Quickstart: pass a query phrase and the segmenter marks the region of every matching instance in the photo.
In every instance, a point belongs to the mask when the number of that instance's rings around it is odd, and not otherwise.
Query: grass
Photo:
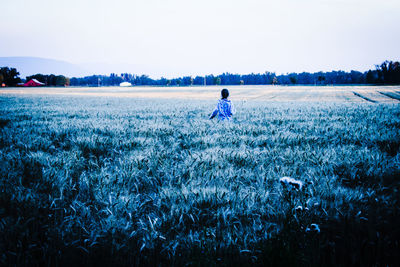
[[[106,97],[42,96],[1,96],[0,101],[0,235],[1,265],[194,265],[349,266],[393,266],[398,264],[399,239],[400,131],[400,110],[398,104],[344,103],[236,102],[238,113],[232,125],[206,120],[216,102],[152,99],[129,99]],[[284,175],[304,182],[300,190],[282,185],[279,181]],[[316,223],[321,232],[310,230]]]

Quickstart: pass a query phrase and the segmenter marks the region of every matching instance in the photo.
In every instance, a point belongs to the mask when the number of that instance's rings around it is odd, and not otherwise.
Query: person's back
[[[223,121],[226,120],[231,120],[232,116],[235,112],[232,101],[228,100],[229,95],[229,91],[226,89],[222,89],[221,94],[222,98],[218,101],[216,109],[215,109],[210,117],[210,119],[214,118],[217,114],[219,119]]]

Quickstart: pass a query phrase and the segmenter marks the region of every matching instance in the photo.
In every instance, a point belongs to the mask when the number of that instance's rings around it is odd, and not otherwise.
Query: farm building
[[[35,79],[32,79],[30,80],[23,85],[23,86],[28,87],[44,86],[45,84]]]
[[[123,87],[128,87],[132,86],[132,84],[128,82],[124,82],[120,83],[120,86]]]

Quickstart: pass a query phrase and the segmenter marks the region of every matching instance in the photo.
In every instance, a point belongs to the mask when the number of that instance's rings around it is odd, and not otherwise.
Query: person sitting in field
[[[216,109],[214,110],[209,119],[213,119],[214,117],[218,115],[218,119],[222,121],[229,121],[232,119],[232,115],[236,112],[235,111],[233,104],[230,100],[228,100],[229,95],[229,91],[227,89],[223,89],[221,92],[221,96],[222,98],[218,101]]]

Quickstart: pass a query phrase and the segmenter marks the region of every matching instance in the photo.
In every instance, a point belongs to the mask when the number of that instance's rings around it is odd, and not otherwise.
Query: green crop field
[[[0,95],[0,265],[69,265],[215,266],[248,265],[292,266],[394,266],[399,263],[400,239],[400,101],[387,95],[399,95],[397,88],[343,88],[326,90],[316,87],[300,87],[289,89],[282,88],[254,91],[234,88],[231,92],[237,111],[232,124],[207,119],[217,101],[219,89],[208,89],[208,96],[201,95],[201,88],[184,90],[154,98],[161,89],[149,89],[149,97],[143,88],[139,99],[133,91],[112,93],[110,89],[80,89],[77,96],[72,89],[13,89],[3,90]],[[299,184],[281,181],[285,176],[295,179]],[[372,102],[356,94],[376,101]]]

